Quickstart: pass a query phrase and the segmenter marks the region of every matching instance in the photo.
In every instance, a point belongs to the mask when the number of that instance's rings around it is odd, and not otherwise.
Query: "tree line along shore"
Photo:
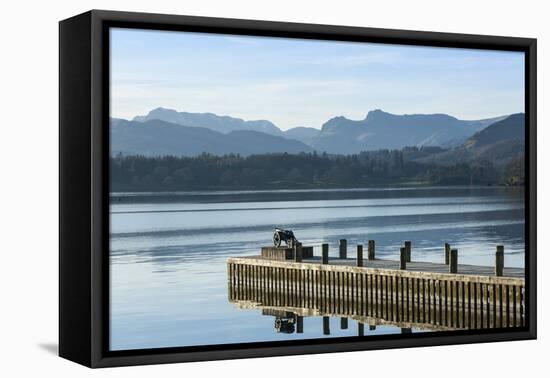
[[[119,154],[110,158],[111,191],[164,191],[198,189],[290,189],[363,187],[393,185],[498,185],[520,186],[524,184],[524,156],[513,157],[505,164],[497,165],[489,161],[484,161],[443,165],[413,161],[414,150],[403,149],[371,151],[350,155],[333,155],[313,153],[290,154],[286,153],[243,156],[232,154],[220,156],[205,153],[197,156],[187,157],[165,156],[150,157],[138,155],[127,156]]]

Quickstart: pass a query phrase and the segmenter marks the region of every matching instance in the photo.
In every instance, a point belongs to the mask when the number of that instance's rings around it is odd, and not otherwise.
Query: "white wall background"
[[[545,163],[550,163],[550,154],[545,146],[550,140],[546,123],[548,98],[543,91],[549,87],[547,68],[549,64],[550,38],[548,12],[543,1],[465,0],[450,2],[434,0],[364,1],[237,0],[123,1],[90,0],[45,2],[19,1],[3,2],[1,31],[0,88],[2,96],[0,118],[0,217],[1,221],[0,300],[0,375],[4,377],[35,376],[66,376],[145,377],[152,376],[275,377],[300,375],[329,377],[358,376],[463,377],[467,374],[478,376],[541,376],[547,366],[549,349],[548,301],[544,299],[549,284],[548,259],[543,248],[539,248],[539,341],[533,341],[322,355],[109,369],[92,371],[55,356],[57,342],[58,152],[58,21],[93,8],[330,24],[533,37],[538,38],[539,174],[539,246],[547,244],[549,221],[544,215],[550,206],[544,189],[550,185]]]

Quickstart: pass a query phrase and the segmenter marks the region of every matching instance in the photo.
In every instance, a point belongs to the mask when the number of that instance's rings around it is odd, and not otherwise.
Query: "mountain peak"
[[[148,114],[150,115],[166,113],[178,113],[176,110],[162,107],[157,107],[149,112]]]
[[[325,122],[321,128],[323,130],[332,128],[337,126],[350,120],[343,116],[335,116],[337,117],[332,117],[332,118]]]
[[[377,108],[378,109],[374,109],[370,111],[369,111],[367,115],[370,114],[376,115],[377,114],[390,114],[386,112],[381,109]]]
[[[142,116],[135,116],[132,121],[143,122],[153,119],[158,119],[173,122],[178,116],[178,112],[175,110],[162,107],[158,107],[149,111],[146,115]]]
[[[425,120],[433,122],[448,121],[448,120],[455,121],[459,121],[454,117],[444,113],[422,114],[406,114],[398,115],[386,112],[380,109],[376,109],[368,112],[366,119],[370,122],[386,121],[388,120],[405,119],[407,118],[412,119]]]
[[[335,122],[343,120],[349,120],[344,116],[336,116],[334,117],[333,117],[326,122],[327,123],[331,122]]]
[[[370,120],[368,121],[377,120],[381,120],[393,117],[397,117],[394,115],[386,112],[380,109],[375,109],[368,112],[366,118],[365,116],[365,120]]]
[[[329,131],[339,127],[346,124],[351,121],[350,120],[343,116],[337,116],[330,119],[323,124],[321,130],[324,131]]]

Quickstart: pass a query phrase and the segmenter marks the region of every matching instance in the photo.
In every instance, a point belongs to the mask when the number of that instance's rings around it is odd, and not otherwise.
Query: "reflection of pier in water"
[[[524,278],[518,278],[523,269],[508,269],[509,274],[516,277],[498,277],[485,274],[454,274],[440,272],[435,269],[444,264],[417,263],[425,267],[433,265],[433,272],[395,269],[394,262],[386,260],[370,260],[361,266],[353,266],[354,259],[337,259],[328,264],[322,264],[319,258],[311,257],[300,262],[292,261],[277,261],[256,256],[228,259],[228,293],[230,302],[242,309],[261,309],[263,314],[275,316],[279,332],[300,333],[303,329],[303,317],[324,316],[324,334],[328,333],[328,317],[340,317],[347,324],[347,317],[359,322],[358,334],[363,334],[363,324],[400,327],[405,332],[413,328],[436,331],[442,330],[520,327],[525,325],[524,302]],[[483,272],[483,267],[472,267],[477,272]]]

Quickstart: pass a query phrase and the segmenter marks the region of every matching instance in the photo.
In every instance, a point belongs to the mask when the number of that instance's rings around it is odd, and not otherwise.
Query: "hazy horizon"
[[[320,129],[323,123],[336,116],[342,116],[354,120],[363,120],[369,111],[379,109],[392,114],[447,114],[462,120],[477,120],[524,112],[524,53],[515,52],[310,40],[264,37],[237,36],[182,32],[151,31],[115,28],[111,30],[111,117],[130,119],[159,107],[193,113],[211,113],[249,120],[269,120],[282,130],[302,126]]]

